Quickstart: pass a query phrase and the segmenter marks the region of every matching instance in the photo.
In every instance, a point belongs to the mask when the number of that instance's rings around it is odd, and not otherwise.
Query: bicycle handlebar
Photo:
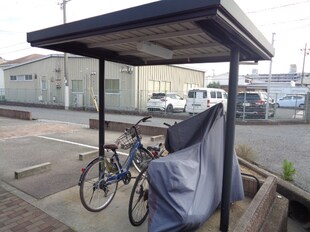
[[[152,118],[152,116],[150,115],[145,117],[141,120],[144,122],[145,122],[150,118]]]
[[[162,123],[168,127],[171,127],[171,125],[167,123]]]
[[[173,126],[167,123],[162,123],[166,126],[169,127]],[[174,125],[177,124],[176,120],[174,124]]]
[[[141,119],[134,125],[130,127],[131,128],[136,128],[139,123],[141,122],[145,122],[149,119],[153,117],[150,115],[148,116],[147,116]],[[128,128],[126,128],[125,131],[128,131],[130,129]]]

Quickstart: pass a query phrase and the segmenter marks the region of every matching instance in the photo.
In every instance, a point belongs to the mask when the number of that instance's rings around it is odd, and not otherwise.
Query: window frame
[[[33,76],[30,74],[24,74],[20,75],[10,75],[10,81],[33,81]]]

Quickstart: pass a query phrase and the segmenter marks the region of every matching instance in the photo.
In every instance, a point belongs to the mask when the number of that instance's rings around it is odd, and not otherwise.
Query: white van
[[[196,88],[188,91],[188,96],[186,102],[186,112],[193,114],[199,113],[213,106],[218,103],[222,102],[224,106],[224,110],[226,113],[227,105],[227,93],[225,90],[214,88]]]

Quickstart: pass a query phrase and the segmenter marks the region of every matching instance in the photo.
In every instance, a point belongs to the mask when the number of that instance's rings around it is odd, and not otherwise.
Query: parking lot
[[[140,227],[134,228],[130,223],[128,219],[127,209],[132,183],[126,186],[120,183],[118,192],[111,205],[106,209],[99,213],[91,213],[84,209],[80,202],[77,183],[82,169],[89,160],[83,161],[79,161],[79,153],[85,152],[97,149],[98,145],[98,131],[89,129],[83,125],[43,121],[38,120],[30,121],[11,119],[0,117],[0,149],[1,159],[0,168],[1,184],[9,189],[13,187],[13,191],[33,205],[46,212],[50,215],[63,222],[74,230],[79,231],[146,231],[146,223]],[[39,164],[46,162],[51,162],[51,170],[41,174],[19,179],[14,179],[14,172],[19,169]],[[109,132],[108,138],[112,141],[121,133]],[[149,141],[150,138],[144,137],[145,141]],[[132,176],[136,176],[135,172]]]
[[[128,219],[127,209],[130,192],[133,182],[126,186],[121,184],[115,198],[110,206],[100,213],[90,213],[82,207],[79,197],[77,184],[82,168],[88,161],[80,161],[78,157],[79,153],[98,149],[98,131],[89,129],[87,123],[89,118],[96,118],[97,113],[31,108],[24,108],[14,107],[13,108],[31,111],[37,120],[27,121],[0,117],[0,152],[1,156],[0,171],[1,180],[0,184],[35,206],[57,219],[63,222],[76,231],[102,231],[102,227],[106,231],[147,231],[147,223],[137,228],[131,226]],[[308,156],[310,152],[310,129],[309,124],[292,124],[290,125],[237,125],[235,143],[250,145],[255,151],[257,164],[281,176],[283,159],[293,162],[297,172],[294,178],[294,183],[310,193],[310,175],[309,170],[310,160]],[[18,180],[14,179],[14,171],[18,169],[44,162],[51,162],[52,166],[50,171],[39,175]],[[142,116],[115,115],[107,114],[105,119],[129,122],[135,122]],[[113,142],[121,133],[117,132],[106,131],[106,142]],[[174,122],[176,119],[160,118],[152,118],[152,123],[161,127],[164,121]],[[151,140],[148,136],[144,136],[143,140],[145,144]]]
[[[275,124],[269,124],[253,125],[250,120],[246,124],[236,126],[235,144],[245,144],[251,147],[255,152],[255,162],[262,167],[278,175],[282,175],[282,170],[283,160],[286,159],[294,164],[297,172],[294,178],[294,183],[306,191],[310,192],[310,171],[308,167],[310,166],[310,160],[308,154],[310,154],[310,128],[309,124],[299,124],[294,122],[301,122],[304,120],[294,116],[295,109],[279,108],[277,110],[283,117],[279,119],[291,119],[284,125],[279,120],[279,126],[276,119]],[[59,122],[65,122],[70,125],[81,126],[94,137],[88,136],[89,139],[85,138],[73,138],[82,144],[94,146],[98,146],[98,131],[87,130],[90,118],[98,118],[98,113],[94,112],[87,112],[49,109],[17,106],[8,106],[2,105],[1,108],[23,110],[32,112],[33,118],[44,120]],[[187,113],[176,113],[176,117],[165,117],[165,115],[157,114],[146,124],[159,127],[164,127],[163,122],[172,124],[176,121],[181,121],[178,117]],[[142,116],[119,114],[106,114],[105,119],[109,121],[136,123]],[[65,132],[61,134],[67,138],[70,136],[78,136],[78,134],[72,133],[65,134]],[[106,138],[106,142],[111,141],[110,134]],[[81,149],[87,150],[85,147],[77,146]],[[300,114],[304,112],[295,111]]]

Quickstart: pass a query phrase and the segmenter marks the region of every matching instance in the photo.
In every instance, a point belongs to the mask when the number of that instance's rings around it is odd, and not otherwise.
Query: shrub
[[[291,162],[289,162],[285,159],[283,162],[283,176],[284,180],[291,181],[293,181],[293,176],[296,172],[296,170],[293,166],[293,163]]]
[[[221,88],[220,82],[217,82],[213,81],[213,82],[208,84],[207,87],[208,88]]]
[[[235,146],[236,154],[240,157],[248,161],[253,162],[255,161],[255,153],[253,149],[248,145],[244,144],[239,144]]]

